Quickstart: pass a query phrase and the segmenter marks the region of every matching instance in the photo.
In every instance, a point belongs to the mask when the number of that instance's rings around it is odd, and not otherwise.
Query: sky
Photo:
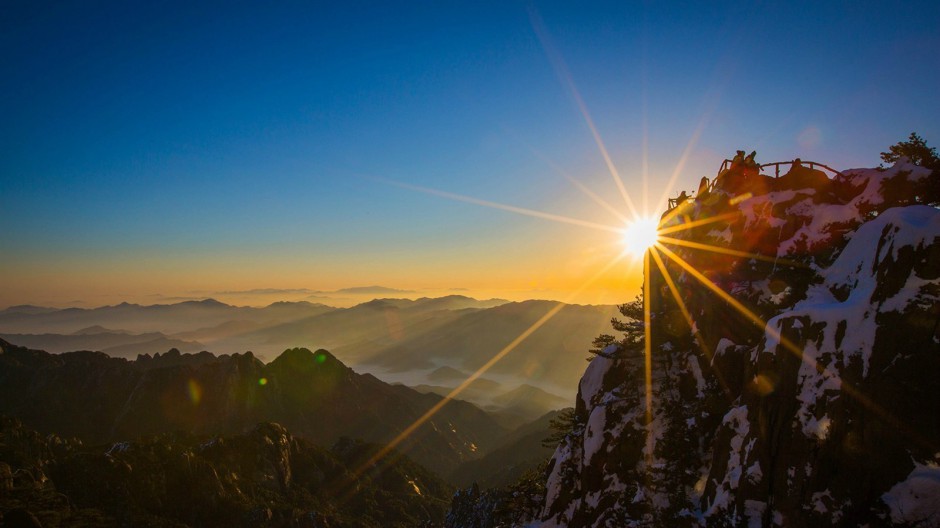
[[[125,301],[146,303],[212,297],[240,304],[264,304],[280,298],[318,300],[341,288],[379,285],[424,295],[459,293],[478,297],[547,298],[587,304],[630,301],[640,290],[641,266],[623,253],[617,231],[633,213],[659,216],[666,197],[694,191],[701,176],[714,176],[722,160],[739,149],[758,150],[757,161],[816,160],[838,169],[878,166],[879,153],[916,130],[931,145],[940,144],[940,5],[936,2],[333,2],[5,2],[0,8],[0,305],[94,306]]]

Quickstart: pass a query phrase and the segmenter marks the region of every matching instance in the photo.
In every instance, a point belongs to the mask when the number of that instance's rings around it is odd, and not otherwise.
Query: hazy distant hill
[[[473,372],[485,363],[554,307],[558,304],[552,301],[524,301],[504,304],[493,308],[465,313],[451,318],[421,332],[411,332],[398,340],[362,342],[336,348],[336,354],[342,357],[361,358],[357,360],[399,370],[429,369],[438,366],[436,360],[451,364],[456,361],[464,371]],[[510,375],[534,383],[546,383],[568,388],[573,393],[584,367],[588,349],[596,336],[609,330],[611,317],[618,315],[615,306],[595,306],[567,305],[501,360],[492,367],[490,373]]]
[[[325,351],[311,352],[305,349],[288,349],[267,366],[248,353],[216,357],[210,354],[182,355],[177,353],[129,361],[87,351],[53,355],[0,342],[0,412],[18,417],[41,432],[80,437],[89,442],[108,442],[181,429],[199,434],[237,433],[261,421],[277,421],[299,435],[328,446],[343,436],[387,443],[441,399],[435,394],[422,394],[403,386],[391,386],[372,376],[357,374]],[[464,401],[450,402],[403,443],[399,449],[443,476],[462,462],[479,456],[505,432],[487,413]]]
[[[498,395],[493,398],[493,405],[497,406],[502,414],[513,414],[530,419],[535,416],[541,415],[550,411],[561,409],[570,405],[570,401],[528,384],[524,384],[512,390]]]
[[[183,352],[198,352],[206,347],[200,343],[171,338],[161,333],[134,334],[108,330],[99,326],[93,326],[68,335],[56,334],[0,334],[0,338],[30,348],[40,349],[53,353],[58,353],[81,350],[100,351],[114,357],[134,358],[139,354],[151,354],[175,348]]]
[[[468,385],[457,397],[460,399],[473,402],[481,407],[492,400],[493,395],[502,393],[507,390],[503,385],[485,378],[478,378]],[[412,386],[413,389],[423,393],[429,393],[438,394],[444,396],[450,394],[458,383],[454,383],[452,386],[420,384]],[[482,400],[483,405],[479,404]]]
[[[343,310],[310,303],[275,303],[263,308],[235,307],[212,300],[148,306],[123,304],[92,309],[50,309],[20,306],[0,311],[0,334],[11,342],[53,352],[91,350],[134,359],[138,354],[156,354],[174,347],[182,351],[241,352],[252,351],[254,356],[269,361],[286,349],[298,346],[329,349],[345,363],[374,372],[414,372],[410,379],[397,379],[407,384],[443,387],[433,392],[448,392],[558,304],[550,301],[507,302],[500,299],[478,300],[458,294],[439,298],[401,299],[376,299]],[[567,305],[492,368],[488,378],[512,388],[525,383],[567,398],[574,394],[590,343],[598,334],[609,331],[609,319],[617,314],[614,306]],[[424,372],[449,365],[451,380],[423,378]],[[555,407],[539,404],[523,414],[529,417]],[[464,397],[480,401],[469,393]]]
[[[356,364],[364,356],[370,356],[382,347],[426,332],[465,315],[465,311],[481,310],[502,304],[503,300],[494,299],[481,301],[467,297],[455,295],[441,298],[401,299],[377,299],[348,308],[334,310],[229,337],[215,344],[219,349],[232,350],[252,350],[262,356],[269,356],[287,347],[302,346],[330,349],[346,362]]]
[[[323,293],[342,293],[368,295],[394,295],[408,293],[415,293],[409,290],[404,290],[398,289],[375,285],[371,286],[355,287],[342,288],[331,292],[320,292]]]
[[[548,412],[563,408],[570,405],[568,400],[528,384],[524,384],[509,389],[504,385],[480,376],[458,394],[456,398],[470,402],[494,414],[498,421],[511,428],[515,428],[521,422],[534,420]],[[411,387],[421,393],[430,393],[446,396],[468,377],[465,375],[458,379],[452,379],[439,385],[418,384]]]
[[[0,311],[0,332],[22,334],[71,334],[81,329],[97,325],[108,328],[119,328],[132,333],[160,332],[167,335],[210,327],[233,321],[248,321],[264,325],[281,323],[330,311],[335,308],[309,302],[277,303],[261,308],[231,306],[212,299],[201,301],[188,301],[174,304],[145,306],[127,303],[90,309],[70,308],[60,310],[31,307],[13,307]]]
[[[543,441],[551,435],[550,422],[559,415],[560,410],[549,412],[522,426],[505,437],[499,445],[480,459],[462,464],[450,476],[450,480],[460,486],[468,486],[476,482],[482,489],[504,486],[516,481],[523,473],[536,467],[547,460],[554,452],[554,447],[543,447]]]

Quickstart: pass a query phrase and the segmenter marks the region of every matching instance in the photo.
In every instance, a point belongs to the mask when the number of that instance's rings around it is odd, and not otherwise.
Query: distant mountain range
[[[458,398],[471,402],[492,413],[501,423],[510,428],[518,427],[519,423],[535,420],[546,413],[570,405],[569,401],[532,385],[524,384],[511,389],[499,383],[481,377],[475,380],[459,393]],[[419,384],[411,387],[419,392],[436,394],[445,396],[451,393],[458,382],[448,386]]]
[[[113,357],[133,358],[140,354],[152,354],[155,350],[163,352],[174,348],[184,352],[197,352],[207,348],[199,342],[172,338],[158,332],[135,334],[118,330],[109,330],[97,325],[71,334],[0,334],[5,339],[26,347],[40,349],[53,353],[59,353],[82,350],[99,351]]]
[[[402,333],[399,339],[376,339],[335,347],[335,354],[359,364],[374,364],[393,371],[433,369],[441,365],[448,365],[467,373],[475,371],[556,306],[556,301],[529,301],[508,303],[484,310],[468,310],[446,317],[440,316]],[[490,376],[506,375],[548,388],[559,387],[566,398],[573,394],[587,357],[592,340],[598,335],[609,331],[611,318],[619,315],[615,306],[567,305],[490,369]]]
[[[329,306],[306,302],[278,302],[262,308],[231,306],[212,299],[200,301],[187,301],[173,304],[143,305],[125,303],[91,309],[77,308],[56,309],[28,306],[16,306],[0,311],[0,334],[73,334],[82,329],[97,326],[135,333],[159,332],[168,335],[208,328],[234,321],[242,321],[259,325],[276,324],[334,310]]]
[[[278,302],[262,308],[232,306],[211,299],[150,306],[125,303],[92,309],[16,306],[0,311],[0,338],[15,344],[57,353],[80,350],[101,351],[111,356],[135,359],[138,355],[163,353],[173,347],[183,352],[210,351],[214,352],[251,351],[255,357],[269,361],[286,349],[299,346],[331,350],[343,362],[374,373],[408,373],[407,385],[427,385],[426,392],[448,392],[558,304],[549,300],[512,303],[500,299],[478,300],[458,294],[439,298],[403,299],[378,299],[342,309],[306,302]],[[609,319],[616,315],[616,307],[567,305],[492,368],[486,379],[504,386],[502,392],[526,383],[568,400],[573,397],[592,339],[609,328]],[[425,376],[444,366],[451,368],[452,380],[430,379]],[[524,414],[529,420],[551,409],[540,403]],[[463,397],[488,407],[496,403],[487,398],[476,398],[470,390]]]

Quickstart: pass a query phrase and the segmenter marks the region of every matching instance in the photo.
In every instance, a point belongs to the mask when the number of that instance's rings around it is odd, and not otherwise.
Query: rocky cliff
[[[755,174],[719,179],[714,188],[664,215],[662,247],[652,251],[647,278],[649,308],[649,375],[643,347],[612,344],[591,361],[580,383],[574,423],[550,462],[544,506],[535,523],[545,528],[560,526],[939,526],[940,518],[940,344],[940,174],[901,160],[891,168],[847,170],[830,179],[817,171],[794,171],[778,179]]]

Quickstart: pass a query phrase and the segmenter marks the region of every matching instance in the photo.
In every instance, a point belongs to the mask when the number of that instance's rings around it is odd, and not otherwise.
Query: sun
[[[647,218],[638,218],[631,222],[623,229],[621,241],[625,252],[635,257],[640,257],[644,255],[646,251],[658,241],[658,221],[653,218],[645,217]]]

